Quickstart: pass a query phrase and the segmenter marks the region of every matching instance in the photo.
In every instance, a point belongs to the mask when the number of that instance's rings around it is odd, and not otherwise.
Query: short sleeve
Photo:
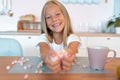
[[[42,42],[49,43],[48,38],[47,40],[46,34],[42,34],[38,37],[37,42],[37,47],[39,43]]]
[[[80,42],[80,38],[75,34],[72,34],[68,36],[67,40],[67,44],[68,46],[71,42],[75,41]]]

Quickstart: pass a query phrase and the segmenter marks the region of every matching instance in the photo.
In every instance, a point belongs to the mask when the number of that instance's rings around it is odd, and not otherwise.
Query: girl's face
[[[45,18],[46,18],[47,27],[52,31],[54,32],[52,33],[56,32],[55,33],[57,32],[58,33],[62,31],[65,25],[65,20],[64,16],[62,12],[58,6],[54,4],[50,4],[46,9],[45,14],[46,14]]]

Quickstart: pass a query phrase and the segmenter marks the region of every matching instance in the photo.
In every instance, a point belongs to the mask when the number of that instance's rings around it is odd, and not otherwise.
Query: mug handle
[[[114,56],[113,54],[113,57],[112,57],[106,61],[107,63],[112,61],[116,56],[116,51],[114,50],[109,50],[108,55],[109,53],[109,52],[113,52]]]

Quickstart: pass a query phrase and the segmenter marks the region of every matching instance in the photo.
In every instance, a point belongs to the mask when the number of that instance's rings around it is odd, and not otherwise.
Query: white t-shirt
[[[60,50],[65,48],[63,44],[63,41],[61,44],[57,44],[53,41],[52,43],[49,42],[47,38],[45,33],[44,33],[40,35],[39,39],[39,43],[42,42],[44,42],[48,44],[52,50]],[[75,41],[80,42],[80,38],[76,35],[74,34],[70,34],[67,39],[67,44],[66,48],[71,42]]]

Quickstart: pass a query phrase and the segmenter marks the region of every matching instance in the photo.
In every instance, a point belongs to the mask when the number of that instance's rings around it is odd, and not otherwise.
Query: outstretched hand
[[[62,60],[62,70],[66,72],[70,70],[75,56],[75,55],[71,53],[73,52],[69,49],[66,50],[67,54],[68,55],[63,55]]]
[[[57,73],[61,71],[61,61],[58,57],[57,55],[56,57],[56,53],[54,51],[50,51],[48,55],[46,56],[45,61],[47,67],[54,72]]]
[[[46,66],[54,72],[57,73],[62,71],[62,70],[66,72],[69,71],[72,65],[72,63],[74,59],[75,55],[71,53],[73,52],[69,49],[65,49],[67,50],[64,50],[52,51],[52,49],[46,57],[45,60]]]

